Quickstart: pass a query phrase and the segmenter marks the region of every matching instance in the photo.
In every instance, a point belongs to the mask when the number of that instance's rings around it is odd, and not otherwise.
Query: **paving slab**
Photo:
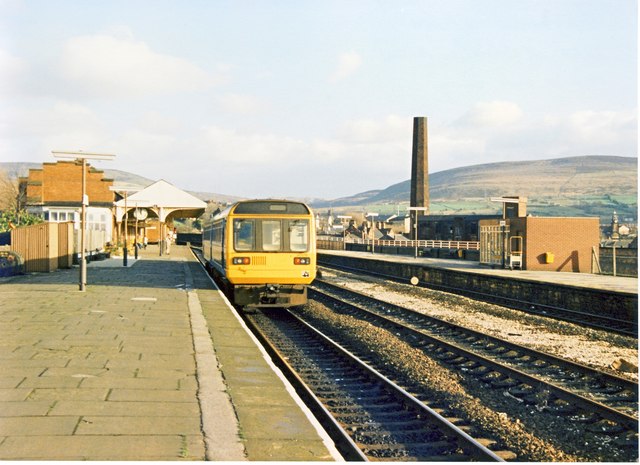
[[[160,256],[152,246],[124,268],[120,259],[88,263],[86,292],[78,291],[78,268],[0,279],[3,301],[0,307],[0,372],[0,460],[143,460],[152,461],[187,460],[261,461],[266,460],[300,461],[341,459],[334,446],[243,326],[238,315],[206,275],[187,247],[173,246],[171,255]]]

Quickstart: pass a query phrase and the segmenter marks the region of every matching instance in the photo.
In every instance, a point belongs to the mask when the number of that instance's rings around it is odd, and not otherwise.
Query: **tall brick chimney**
[[[410,207],[429,207],[428,161],[428,146],[427,123],[427,117],[414,117],[412,159],[411,186]],[[412,235],[414,232],[414,220],[418,215],[422,215],[426,212],[417,212],[417,216],[413,211],[411,217],[411,223]]]

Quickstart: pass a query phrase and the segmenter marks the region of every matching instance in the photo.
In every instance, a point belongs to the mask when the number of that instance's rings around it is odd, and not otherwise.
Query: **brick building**
[[[599,247],[599,218],[595,217],[578,218],[574,217],[540,217],[527,216],[502,219],[480,220],[481,242],[481,264],[509,266],[511,258],[520,255],[521,269],[544,271],[579,272],[588,273],[592,272],[592,259],[594,247],[597,254]]]
[[[82,163],[75,161],[60,161],[55,163],[43,163],[42,168],[30,169],[27,177],[18,179],[21,198],[25,199],[25,207],[28,212],[41,216],[47,221],[56,223],[72,221],[78,231],[81,212],[82,182]],[[94,168],[87,164],[86,185],[86,190],[89,200],[89,205],[87,209],[87,229],[90,233],[95,230],[96,243],[104,243],[112,240],[113,228],[112,209],[115,198],[113,191],[108,190],[113,184],[113,180],[104,178],[103,172]]]

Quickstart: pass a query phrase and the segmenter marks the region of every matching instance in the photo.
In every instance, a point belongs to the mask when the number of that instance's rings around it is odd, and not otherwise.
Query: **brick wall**
[[[599,218],[541,217],[510,218],[510,235],[521,235],[524,239],[524,260],[525,269],[534,270],[576,272],[591,273],[592,247],[596,248],[597,254],[599,246]],[[547,263],[548,254],[553,254],[553,263]]]
[[[20,180],[26,184],[27,204],[42,204],[79,205],[81,200],[82,186],[82,172],[81,163],[73,161],[63,161],[55,163],[44,163],[42,169],[30,169],[28,178]],[[113,180],[103,178],[103,172],[87,165],[86,189],[91,205],[102,205],[111,207],[114,200],[114,193],[108,188],[113,185]]]

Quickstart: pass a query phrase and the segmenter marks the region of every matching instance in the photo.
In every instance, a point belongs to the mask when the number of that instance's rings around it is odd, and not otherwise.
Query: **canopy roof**
[[[163,180],[159,180],[141,190],[126,197],[116,202],[116,217],[117,221],[121,220],[125,213],[125,203],[127,211],[136,208],[145,208],[152,211],[159,217],[160,221],[165,222],[168,216],[176,218],[196,218],[200,216],[204,213],[206,206],[205,202]]]

